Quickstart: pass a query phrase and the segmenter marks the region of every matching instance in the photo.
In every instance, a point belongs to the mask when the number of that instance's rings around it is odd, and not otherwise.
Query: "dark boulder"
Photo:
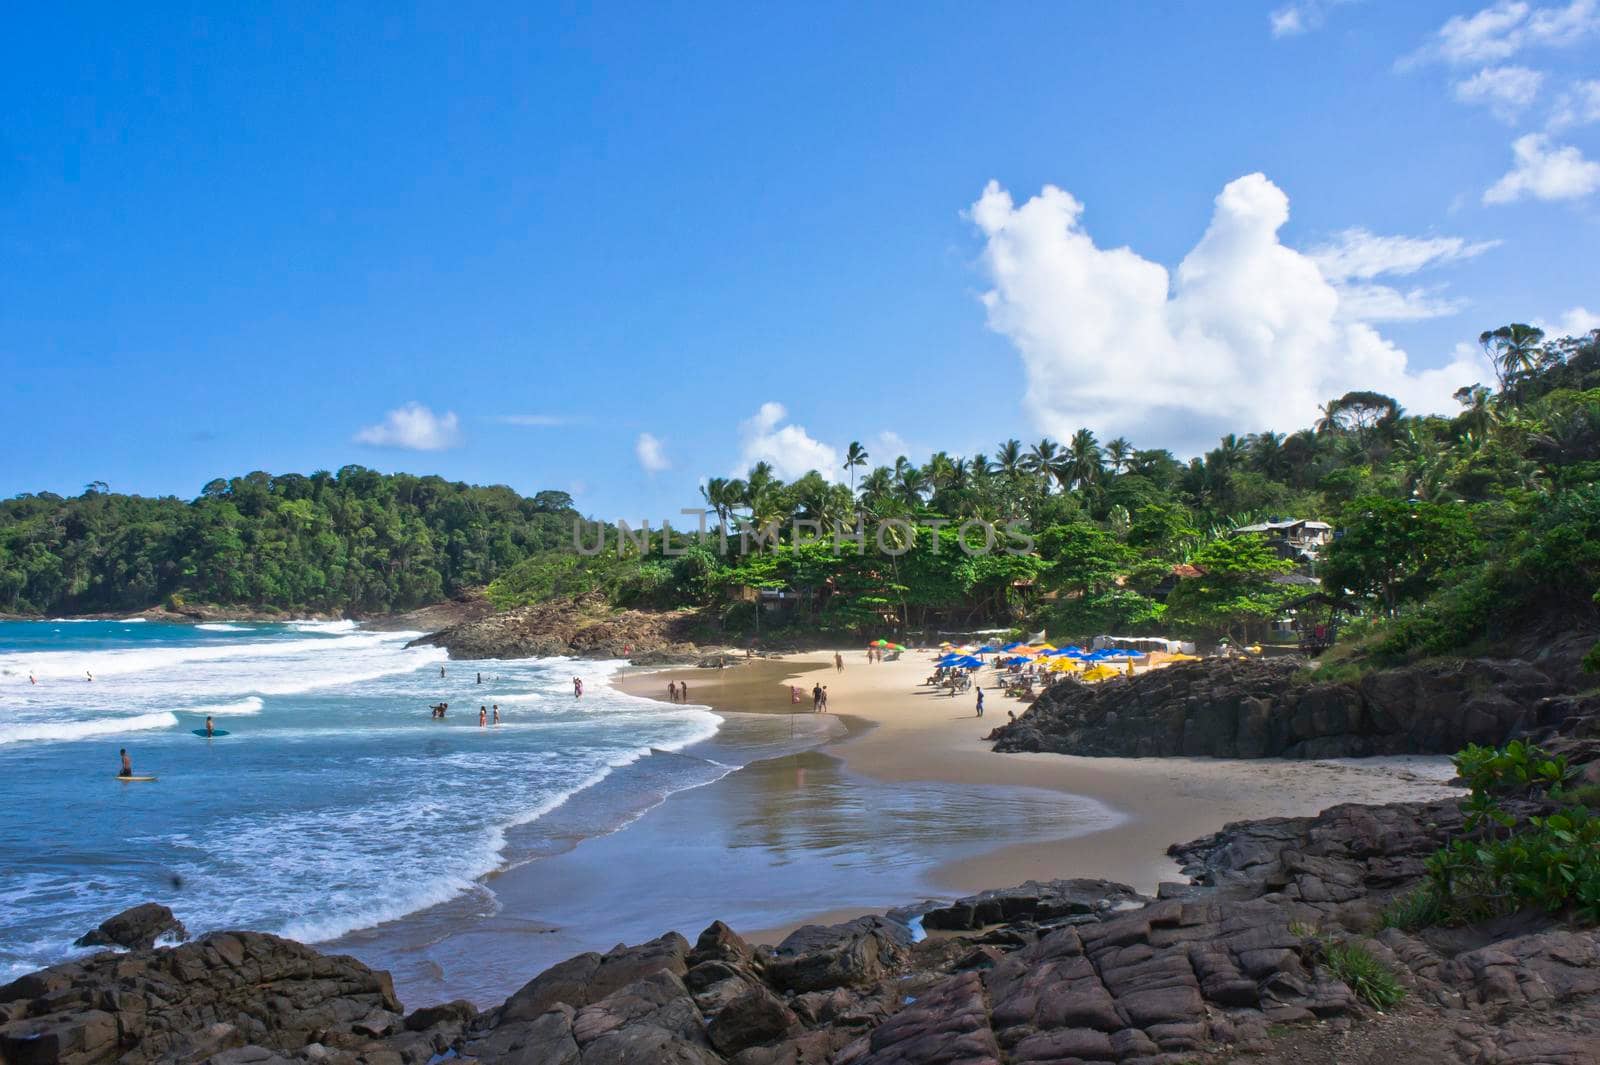
[[[168,907],[155,903],[146,903],[125,910],[110,918],[75,941],[75,946],[115,946],[133,950],[151,949],[159,938],[169,937],[176,941],[188,939],[188,932]]]

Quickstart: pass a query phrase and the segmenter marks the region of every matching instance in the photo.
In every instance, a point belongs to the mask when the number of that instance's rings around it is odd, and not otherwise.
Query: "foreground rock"
[[[1171,849],[1192,880],[1175,898],[1142,900],[1123,885],[1087,880],[1035,882],[918,910],[925,927],[953,929],[917,943],[901,921],[878,917],[799,929],[776,948],[752,946],[723,924],[712,924],[692,945],[679,934],[574,957],[547,970],[488,1013],[457,1002],[403,1014],[384,973],[271,936],[222,932],[179,947],[98,956],[34,974],[0,989],[0,1065],[144,1065],[148,1063],[424,1065],[440,1055],[492,1065],[980,1065],[1098,1062],[1159,1065],[1234,1058],[1277,1063],[1600,1063],[1600,931],[1563,926],[1547,914],[1519,914],[1481,927],[1409,934],[1379,927],[1381,905],[1416,881],[1424,858],[1463,827],[1454,802],[1333,808],[1316,817],[1249,822]],[[1359,939],[1409,991],[1394,1019],[1374,1013],[1324,963],[1328,942]]]
[[[1306,681],[1301,659],[1269,660],[1209,660],[1178,665],[1090,686],[1070,680],[1050,686],[1018,719],[994,732],[997,751],[1038,751],[1109,756],[1175,756],[1328,758],[1411,753],[1453,753],[1469,743],[1498,744],[1533,728],[1548,714],[1543,704],[1564,697],[1562,684],[1523,661],[1486,659],[1431,662],[1368,674],[1357,684]]]

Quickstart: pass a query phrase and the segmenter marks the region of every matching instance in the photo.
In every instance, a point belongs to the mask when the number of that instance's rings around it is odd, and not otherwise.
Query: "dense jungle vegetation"
[[[605,551],[589,557],[575,549],[573,500],[561,491],[523,497],[506,487],[479,487],[352,466],[307,476],[255,474],[209,483],[193,501],[120,495],[93,484],[75,498],[26,494],[0,503],[0,610],[26,615],[132,610],[173,602],[370,614],[428,604],[483,586],[501,608],[567,595],[603,593],[614,606],[708,609],[731,632],[774,626],[845,633],[1023,624],[1070,636],[1113,631],[1250,638],[1309,590],[1308,568],[1238,527],[1276,516],[1328,521],[1339,531],[1313,570],[1330,596],[1368,619],[1364,636],[1378,652],[1395,656],[1443,652],[1494,639],[1536,618],[1596,628],[1600,564],[1600,334],[1553,340],[1519,323],[1482,334],[1497,379],[1462,387],[1452,416],[1409,416],[1391,397],[1359,390],[1328,401],[1315,424],[1292,434],[1229,435],[1203,456],[1184,463],[1168,451],[1079,431],[1066,442],[1003,440],[992,453],[881,462],[853,443],[841,469],[783,482],[763,463],[739,479],[711,479],[701,489],[710,523],[730,526],[731,552],[682,531],[644,556],[608,526],[589,526],[580,543],[605,535]],[[740,555],[738,529],[780,529],[775,548]],[[808,530],[853,525],[857,514],[866,523],[866,550]],[[758,621],[753,596],[759,589],[783,590],[787,598]],[[986,536],[976,518],[996,527],[996,551],[972,554]],[[1008,523],[1028,536],[1029,551],[1009,553]]]

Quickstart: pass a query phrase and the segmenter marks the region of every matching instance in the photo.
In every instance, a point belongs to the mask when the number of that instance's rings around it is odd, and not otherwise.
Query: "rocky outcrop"
[[[996,751],[1043,751],[1103,756],[1336,757],[1410,753],[1452,753],[1469,743],[1496,744],[1536,726],[1544,700],[1561,696],[1560,686],[1540,670],[1518,660],[1454,660],[1430,662],[1368,674],[1359,684],[1310,682],[1302,675],[1303,662],[1297,659],[1215,660],[1178,664],[1130,678],[1115,678],[1094,686],[1067,679],[1050,687],[1017,720],[996,730]]]
[[[403,1014],[383,973],[270,936],[221,932],[178,947],[103,954],[34,974],[0,989],[0,1065],[425,1065],[451,1059],[488,1065],[981,1065],[1099,1062],[1170,1065],[1240,1053],[1262,1063],[1353,1062],[1590,1063],[1600,1061],[1600,930],[1567,927],[1548,914],[1519,914],[1467,929],[1380,930],[1379,908],[1418,880],[1424,857],[1464,828],[1455,803],[1333,807],[1319,816],[1242,823],[1171,849],[1191,880],[1153,902],[1116,883],[1086,880],[1036,882],[909,910],[938,933],[917,942],[906,922],[881,916],[799,929],[775,948],[754,946],[718,922],[691,944],[677,933],[560,962],[484,1014],[462,1001]],[[1362,1002],[1326,962],[1330,942],[1357,939],[1408,989],[1400,1031]]]
[[[149,949],[163,936],[177,942],[188,938],[188,932],[168,907],[153,903],[146,903],[128,909],[108,919],[75,941],[76,947],[115,946],[133,950]]]
[[[557,600],[474,618],[419,638],[407,646],[441,646],[455,659],[507,659],[569,655],[601,658],[648,657],[655,661],[696,661],[701,655],[690,639],[699,619],[691,612],[611,611],[601,595]]]

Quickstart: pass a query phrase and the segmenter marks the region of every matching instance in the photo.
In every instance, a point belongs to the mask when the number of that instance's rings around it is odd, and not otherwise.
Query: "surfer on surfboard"
[[[214,729],[213,720],[211,715],[207,715],[205,722],[205,734],[208,739],[214,736]]]
[[[118,775],[122,777],[130,777],[134,776],[131,764],[131,760],[126,748],[120,749],[121,767],[120,771]]]

